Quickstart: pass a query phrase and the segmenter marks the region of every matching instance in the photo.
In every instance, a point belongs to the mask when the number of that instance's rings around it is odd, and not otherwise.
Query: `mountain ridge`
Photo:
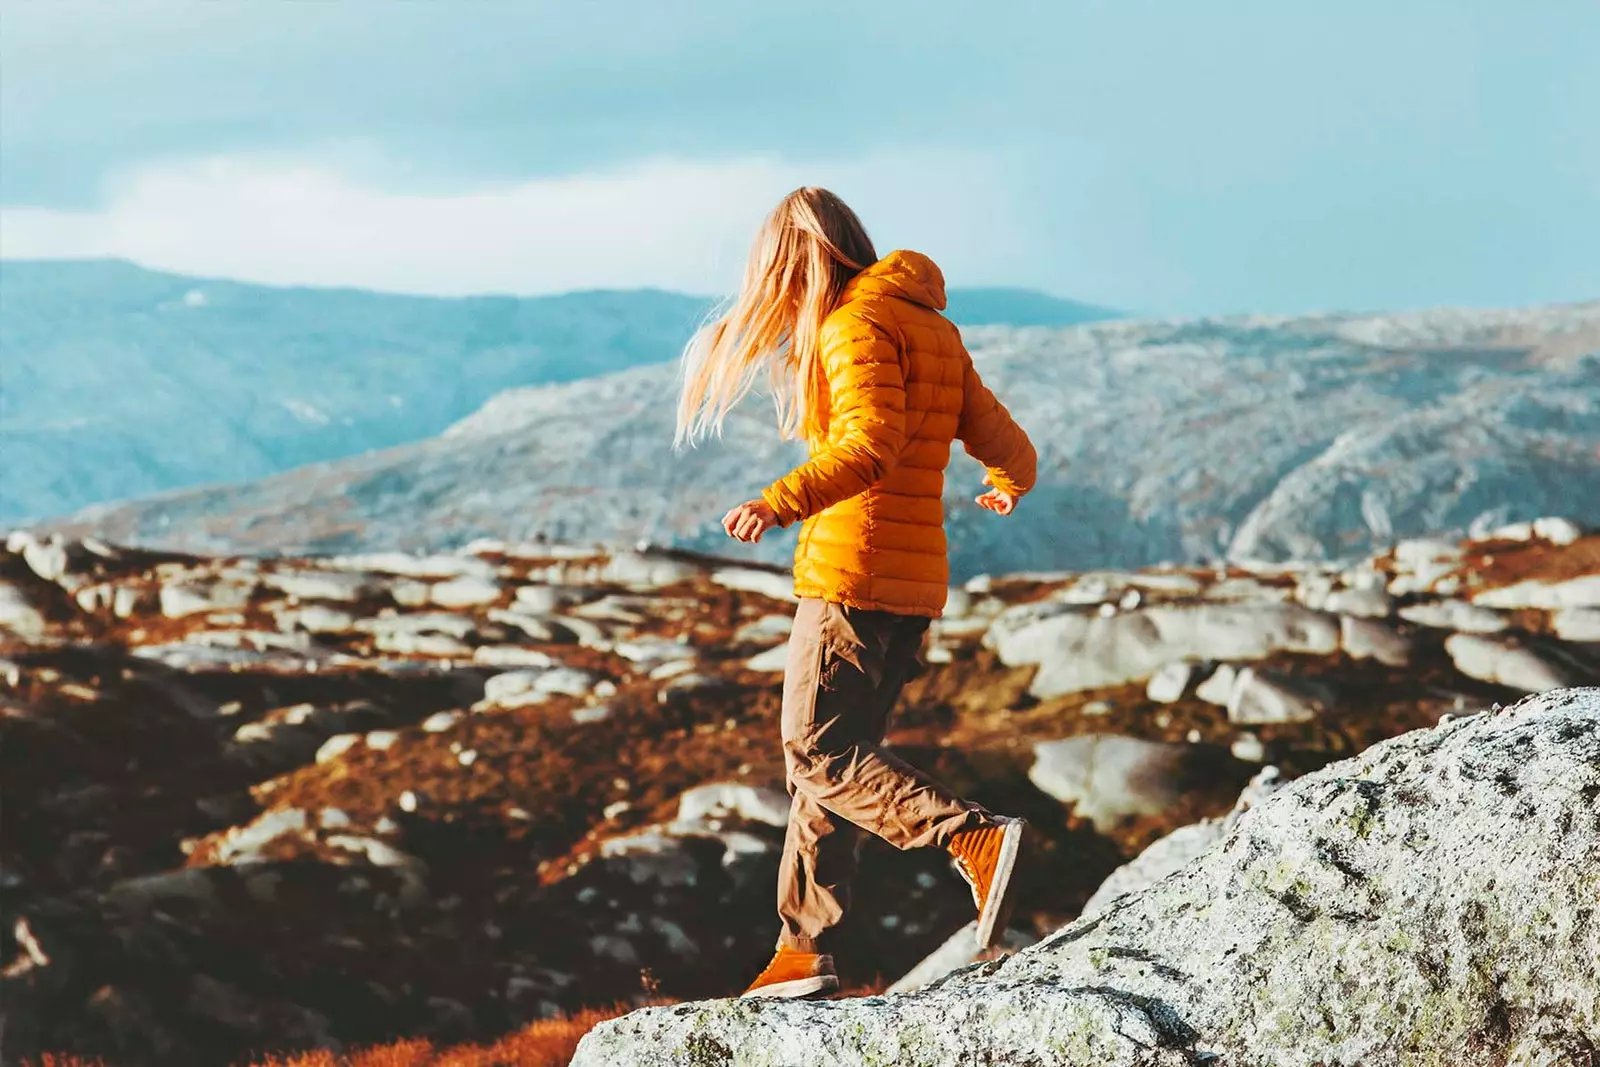
[[[592,290],[533,297],[494,294],[440,297],[309,286],[274,286],[153,271],[126,260],[0,260],[5,315],[0,322],[0,442],[11,461],[0,472],[0,520],[67,513],[92,504],[192,486],[243,481],[299,466],[425,439],[464,417],[502,389],[570,380],[673,359],[713,305],[713,298],[654,289]],[[980,290],[979,301],[986,319],[1002,313],[1056,321],[1110,313],[1024,290]],[[959,309],[965,290],[951,294]]]
[[[955,576],[983,571],[1075,569],[1225,558],[1348,558],[1396,536],[1461,533],[1552,513],[1594,523],[1600,514],[1600,303],[1512,311],[1109,322],[1063,329],[978,327],[963,331],[980,370],[1041,445],[1041,484],[1009,522],[971,507],[981,472],[963,456],[952,463],[947,500]],[[730,416],[723,439],[677,455],[670,452],[674,367],[654,366],[563,385],[506,391],[432,440],[243,484],[100,509],[54,526],[122,541],[209,551],[338,551],[459,547],[481,537],[668,544],[693,549],[725,548],[717,517],[801,458],[797,446],[777,440],[770,413],[755,401]],[[745,551],[753,558],[779,563],[789,554],[790,534]]]

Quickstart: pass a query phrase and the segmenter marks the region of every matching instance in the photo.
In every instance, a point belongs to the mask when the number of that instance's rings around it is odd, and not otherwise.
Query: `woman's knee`
[[[838,767],[849,758],[849,752],[845,750],[836,751],[824,743],[822,738],[814,734],[803,733],[783,739],[783,748],[786,766],[791,782],[797,785],[818,785],[836,781]]]

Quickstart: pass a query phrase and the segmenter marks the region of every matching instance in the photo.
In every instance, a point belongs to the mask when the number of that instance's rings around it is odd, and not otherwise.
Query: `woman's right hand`
[[[759,542],[763,534],[779,524],[778,514],[764,500],[758,499],[742,504],[730,510],[722,520],[723,527],[730,537],[746,542]]]
[[[1017,496],[998,488],[992,488],[976,497],[975,502],[981,507],[994,512],[1002,516],[1007,516],[1012,513],[1018,500]],[[993,481],[991,475],[985,474],[983,484],[993,486]]]

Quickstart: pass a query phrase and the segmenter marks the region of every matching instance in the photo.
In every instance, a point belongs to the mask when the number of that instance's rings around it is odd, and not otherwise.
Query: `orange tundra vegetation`
[[[406,1040],[342,1055],[323,1050],[292,1054],[287,1057],[270,1056],[254,1060],[249,1067],[567,1067],[581,1038],[598,1023],[633,1010],[635,1005],[617,1004],[607,1008],[588,1009],[566,1016],[538,1021],[489,1045],[464,1045],[442,1049],[425,1040]],[[47,1054],[37,1061],[24,1061],[23,1067],[115,1067],[107,1061]]]

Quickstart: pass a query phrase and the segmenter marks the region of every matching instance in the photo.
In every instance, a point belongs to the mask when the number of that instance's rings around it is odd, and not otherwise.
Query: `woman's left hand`
[[[729,536],[744,542],[759,542],[765,532],[779,524],[778,515],[764,500],[756,499],[742,504],[730,510],[723,518],[722,524]]]
[[[996,487],[988,490],[977,497],[975,502],[981,507],[994,512],[1002,516],[1009,516],[1014,510],[1019,499],[1012,494]],[[983,480],[983,484],[993,486],[992,475],[986,474]]]

